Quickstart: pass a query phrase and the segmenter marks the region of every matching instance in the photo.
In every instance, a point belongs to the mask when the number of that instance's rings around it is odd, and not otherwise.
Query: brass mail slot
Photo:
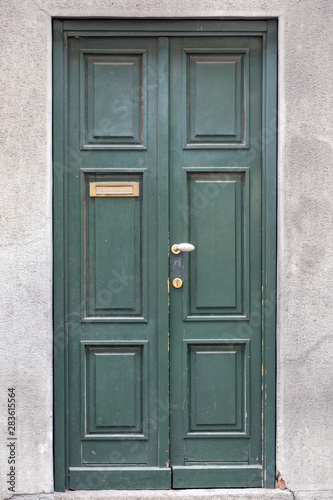
[[[90,196],[93,197],[139,197],[139,182],[95,182],[90,184]]]

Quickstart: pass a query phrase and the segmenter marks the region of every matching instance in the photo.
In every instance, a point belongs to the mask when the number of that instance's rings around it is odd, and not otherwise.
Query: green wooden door
[[[261,129],[262,46],[259,37],[212,37],[173,39],[171,43],[171,79],[170,142],[172,146],[170,161],[170,242],[189,241],[197,248],[189,255],[182,254],[178,273],[185,275],[182,289],[172,289],[170,304],[171,428],[171,462],[173,466],[173,483],[175,487],[245,486],[260,486],[262,477],[261,454],[261,324],[252,322],[250,313],[261,301],[261,154],[250,156],[251,144]]]
[[[275,141],[267,145],[262,140],[268,116],[274,120],[275,79],[270,75],[271,91],[267,90],[267,64],[275,70],[274,50],[268,63],[268,32],[273,41],[275,23],[260,22],[260,32],[250,23],[234,23],[229,33],[217,34],[218,23],[207,23],[199,36],[195,35],[199,22],[157,22],[143,23],[69,21],[56,23],[55,38],[64,43],[65,50],[55,49],[55,70],[64,74],[63,87],[55,73],[55,229],[63,235],[55,249],[56,287],[55,321],[65,338],[63,350],[55,343],[56,385],[56,463],[56,479],[59,490],[66,484],[70,489],[248,487],[274,485],[274,297],[266,295],[274,290],[275,247],[274,242],[274,167]],[[193,252],[172,253],[171,246],[185,242],[195,245]]]

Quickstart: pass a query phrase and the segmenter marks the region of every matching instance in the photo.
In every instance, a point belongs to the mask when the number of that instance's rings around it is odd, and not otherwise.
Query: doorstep
[[[258,489],[197,489],[175,490],[141,490],[83,491],[68,491],[64,493],[53,493],[45,494],[45,493],[26,495],[15,495],[11,497],[6,497],[12,500],[105,500],[183,500],[274,500],[293,500],[293,496],[292,492],[288,490],[272,489]]]

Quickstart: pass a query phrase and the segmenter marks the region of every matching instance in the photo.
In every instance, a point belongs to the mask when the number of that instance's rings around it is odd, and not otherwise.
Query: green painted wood
[[[141,342],[124,340],[120,346],[118,341],[101,340],[91,341],[81,341],[81,354],[85,361],[82,368],[81,381],[82,391],[85,395],[85,405],[87,410],[83,424],[85,429],[85,433],[82,442],[82,449],[90,449],[87,442],[94,441],[93,446],[98,442],[106,441],[105,450],[109,445],[111,450],[116,445],[110,441],[139,441],[148,439],[147,431],[148,413],[148,386],[144,382],[148,376],[148,341]],[[122,459],[126,459],[123,455],[119,454]],[[134,460],[131,455],[130,462]]]
[[[112,34],[119,32],[122,33],[126,32],[128,36],[134,32],[140,36],[147,36],[151,31],[155,37],[156,33],[161,34],[168,32],[168,36],[179,36],[179,32],[194,32],[195,36],[201,36],[196,32],[201,31],[205,36],[205,32],[215,32],[220,34],[227,32],[266,32],[268,21],[255,19],[247,20],[215,20],[199,19],[183,20],[151,19],[139,20],[127,19],[107,20],[103,19],[97,20],[72,20],[68,19],[64,21],[64,29],[70,31],[85,31],[85,36],[87,36],[87,31],[93,32],[93,36],[102,31],[102,37],[105,31],[112,31]],[[76,33],[70,33],[71,37],[77,35]]]
[[[66,96],[64,83],[66,76],[64,68],[66,59],[64,51],[64,36],[62,21],[54,20],[53,25],[53,87],[54,91],[53,112],[54,127],[53,132],[53,145],[54,149],[53,164],[53,235],[54,247],[53,266],[54,278],[53,329],[54,333],[53,342],[53,366],[54,388],[54,432],[53,436],[54,458],[54,487],[56,491],[65,491],[68,465],[68,445],[66,437],[67,422],[66,417],[67,399],[66,356],[66,334],[64,318],[66,314],[65,295],[66,297],[65,274],[66,265],[65,252],[66,237],[64,230],[64,162],[65,138],[66,130],[64,120]]]
[[[140,227],[140,219],[135,212],[135,198],[108,198],[106,199],[95,199],[95,250],[96,254],[95,261],[95,300],[97,309],[135,310],[135,290],[134,286],[136,265],[140,263],[140,237],[135,242],[135,229]],[[120,213],[118,217],[113,217],[116,212]],[[111,261],[112,267],[106,264]]]
[[[193,272],[193,278],[192,295],[195,302],[194,312],[208,308],[236,307],[236,230],[235,183],[228,182],[222,187],[218,183],[207,179],[196,181],[192,201],[193,207],[190,207],[190,214],[191,226],[190,239],[197,241],[197,251],[194,257],[195,261],[192,266]]]
[[[248,142],[247,132],[249,125],[249,87],[246,83],[249,77],[249,57],[248,50],[234,47],[216,48],[205,47],[201,45],[197,49],[185,48],[182,54],[182,63],[183,99],[187,104],[183,108],[183,132],[184,148],[189,149],[217,149],[237,149],[248,148]],[[205,90],[209,86],[209,93]]]
[[[192,383],[193,401],[192,405],[193,421],[197,426],[204,426],[211,427],[223,424],[234,424],[236,420],[236,369],[235,350],[228,353],[215,350],[213,351],[197,351],[193,369],[194,375]]]
[[[249,450],[246,444],[247,439],[244,437],[236,437],[229,434],[229,439],[225,439],[223,443],[216,438],[216,434],[213,432],[202,434],[192,433],[192,435],[188,435],[184,443],[185,457],[184,466],[191,466],[197,464],[208,465],[215,466],[213,465],[233,464],[241,462],[244,464],[248,464],[249,454]],[[230,456],[234,459],[230,461]]]
[[[190,75],[189,79],[190,99],[189,108],[190,120],[191,118],[191,103],[193,106],[194,123],[190,121],[189,128],[193,130],[194,137],[207,136],[235,136],[236,118],[235,114],[236,108],[236,95],[235,82],[236,78],[235,63],[226,61],[216,57],[203,57],[201,61],[197,56],[195,60],[190,62],[191,67],[195,64],[195,69],[190,68],[195,74],[193,83]],[[208,84],[210,89],[210,93],[207,93],[207,88]],[[226,95],[227,99],[221,98]]]
[[[127,352],[123,354],[118,353],[110,353],[96,354],[96,379],[95,426],[112,427],[118,428],[125,427],[130,427],[132,428],[136,426],[136,407],[140,405],[140,388],[136,387],[135,381],[141,379],[141,374],[137,372],[135,365],[134,353]]]
[[[142,197],[119,198],[115,197],[89,197],[89,185],[94,182],[139,182],[142,191],[142,176],[124,175],[87,175],[85,177],[85,225],[83,246],[86,250],[84,265],[86,304],[85,304],[86,317],[142,316],[143,292],[142,267],[142,259],[147,256],[142,256]],[[115,218],[114,213],[120,214]]]
[[[117,489],[121,490],[132,489],[170,489],[171,470],[167,468],[141,467],[120,467],[116,468],[104,467],[97,467],[83,467],[70,469],[70,482],[69,487],[74,490],[78,489],[99,490]]]
[[[157,271],[157,289],[158,311],[157,325],[158,343],[158,354],[157,361],[158,365],[157,420],[165,424],[158,427],[158,463],[159,467],[169,466],[170,453],[169,448],[169,415],[170,411],[169,400],[169,293],[168,285],[169,273],[168,265],[161,265],[162,261],[168,263],[169,251],[169,231],[158,231],[158,259],[160,264]],[[157,132],[158,142],[158,154],[157,158],[158,170],[158,219],[160,227],[169,229],[169,100],[165,97],[169,95],[169,39],[161,36],[158,40],[158,75],[157,79],[158,87],[158,128]]]
[[[158,394],[159,371],[158,367],[157,302],[157,236],[158,180],[155,160],[157,153],[157,86],[147,84],[149,74],[152,81],[157,73],[157,39],[114,39],[106,37],[97,39],[69,38],[69,132],[68,207],[69,315],[71,319],[69,326],[69,463],[76,471],[77,487],[84,488],[87,470],[79,468],[85,464],[103,464],[107,468],[113,466],[117,468],[122,464],[143,466],[125,477],[128,488],[143,486],[150,475],[149,469],[159,466],[159,435],[168,435],[168,419],[159,419]],[[139,197],[90,197],[90,182],[139,182]],[[161,468],[154,471],[153,476],[161,474],[161,484],[170,487],[170,472]],[[148,149],[143,146],[146,124]],[[82,146],[82,127],[88,142]],[[118,472],[114,477],[114,487],[118,487]],[[134,143],[139,133],[141,144]],[[88,135],[92,125],[95,135]],[[99,63],[106,65],[100,72]],[[168,226],[160,230],[168,233]],[[123,79],[122,89],[117,88]],[[122,110],[121,119],[116,118]],[[167,314],[167,300],[164,305]]]
[[[142,392],[143,362],[143,348],[134,346],[125,348],[115,347],[89,347],[86,354],[87,384],[87,406],[90,410],[88,428],[90,433],[113,431],[117,431],[117,433],[142,432],[142,404],[143,396]]]
[[[147,85],[147,56],[146,51],[122,49],[115,51],[111,49],[95,53],[92,48],[81,52],[81,79],[80,83],[81,107],[81,149],[88,149],[94,148],[103,149],[109,149],[143,147],[147,121],[147,97],[146,93]]]
[[[170,41],[170,123],[172,151],[170,161],[170,242],[187,241],[195,245],[196,249],[189,257],[188,269],[183,270],[184,285],[180,290],[171,289],[170,314],[170,390],[171,404],[174,410],[171,414],[171,459],[174,487],[224,487],[228,484],[223,475],[214,472],[214,460],[219,463],[247,462],[248,471],[238,476],[237,487],[262,486],[262,459],[261,366],[262,362],[261,327],[261,289],[262,284],[261,249],[262,206],[261,201],[261,156],[256,139],[262,129],[262,39],[253,37],[226,37],[175,38]],[[209,124],[202,107],[193,104],[201,93],[206,93],[203,102],[210,109],[215,99],[224,101],[216,107],[227,110],[230,101],[242,98],[234,113],[212,113],[213,123]],[[223,56],[238,58],[241,50],[243,54],[239,59],[239,74],[243,75],[244,87],[237,91],[237,76],[232,90],[228,66],[221,66]],[[225,161],[222,132],[232,131],[237,121],[245,124],[238,143],[231,140],[234,158],[229,151]],[[234,343],[229,324],[245,345],[229,349],[229,353],[238,351],[238,361],[236,370],[226,355],[226,342]],[[192,143],[182,140],[194,138],[194,132],[205,139],[196,144],[197,167],[185,159]],[[248,148],[246,169],[240,174],[234,167],[239,168],[237,148]],[[214,61],[219,69],[211,86],[209,69],[205,73],[192,68],[199,63],[210,68]],[[198,467],[189,472],[189,457],[193,463],[209,462],[213,468]],[[218,174],[212,166],[212,158],[225,170]],[[200,348],[190,341],[195,338],[200,341]],[[177,119],[182,109],[183,124]],[[253,466],[259,466],[253,479]],[[223,406],[223,398],[231,402]],[[212,141],[216,141],[216,148],[212,148]],[[179,93],[179,81],[183,91]],[[178,382],[183,377],[182,387]]]
[[[68,389],[68,399],[62,388],[55,391],[56,403],[59,407],[55,467],[57,488],[63,489],[68,471],[71,489],[144,488],[170,488],[171,481],[170,458],[174,487],[249,487],[274,485],[274,314],[269,313],[275,284],[275,176],[276,147],[268,145],[261,149],[258,138],[274,114],[276,91],[276,23],[269,21],[141,21],[66,21],[55,25],[55,66],[62,81],[55,76],[55,235],[61,234],[55,244],[56,288],[55,327],[63,354],[55,352],[56,381]],[[168,230],[170,224],[170,244],[195,239],[196,253],[179,259],[184,285],[179,291],[172,288],[168,304]],[[140,181],[140,198],[90,198],[89,183],[99,179]],[[68,78],[67,73],[67,42],[63,45],[62,28],[68,39]],[[75,37],[89,26],[89,36]],[[176,37],[181,34],[193,35],[200,28],[198,36]],[[239,32],[228,37],[227,29]]]
[[[187,143],[196,143],[213,144],[242,142],[244,134],[244,125],[245,111],[244,107],[246,103],[243,83],[245,66],[243,60],[246,54],[230,54],[226,52],[216,53],[216,50],[211,52],[203,50],[192,55],[190,51],[185,51],[183,69],[188,73],[187,84],[187,114],[188,126]],[[207,93],[207,86],[211,89]]]
[[[222,340],[202,339],[202,332],[199,339],[188,339],[183,341],[183,365],[187,367],[183,380],[184,406],[188,408],[188,412],[183,412],[183,428],[188,428],[184,442],[185,452],[185,461],[193,461],[193,453],[189,456],[189,446],[193,446],[207,457],[203,461],[209,461],[209,455],[214,463],[217,459],[213,458],[216,454],[230,452],[231,448],[225,448],[225,441],[222,450],[221,441],[217,439],[214,446],[213,442],[214,438],[231,438],[240,445],[244,447],[244,452],[248,460],[248,449],[237,439],[249,437],[250,421],[250,412],[246,412],[246,403],[250,398],[250,342],[242,340]],[[221,412],[230,411],[230,407],[234,407],[234,414],[231,422],[207,422],[219,407]],[[227,361],[220,365],[214,367],[214,356],[231,354],[230,363],[235,366],[233,371],[228,373],[228,358],[219,358]],[[206,424],[201,424],[196,420],[197,407],[201,412],[205,412]],[[234,399],[234,405],[230,401],[227,408],[223,401],[223,393]],[[200,355],[207,359],[203,365],[199,360]],[[210,408],[210,412],[205,411],[208,404]],[[195,440],[195,444],[189,444],[190,440]],[[211,440],[207,448],[207,439]],[[219,399],[215,396],[219,392]],[[201,393],[198,388],[202,388]],[[211,394],[210,398],[207,393]],[[204,355],[208,354],[208,358]]]
[[[224,350],[212,345],[208,347],[198,347],[192,348],[190,363],[190,371],[191,375],[190,379],[190,415],[189,430],[196,430],[214,431],[218,427],[230,424],[234,425],[236,422],[236,402],[237,392],[241,393],[241,388],[236,385],[244,383],[242,373],[236,373],[236,357],[237,351],[225,348]],[[239,408],[237,413],[241,413],[243,409]],[[237,368],[239,370],[243,367],[239,365]]]
[[[188,213],[189,223],[189,239],[196,242],[196,251],[191,255],[190,264],[190,302],[189,309],[190,315],[203,314],[224,314],[232,312],[242,313],[242,284],[244,280],[244,230],[243,215],[246,208],[244,197],[244,176],[237,174],[223,173],[219,174],[215,173],[207,174],[203,172],[199,174],[191,173],[188,178],[189,202]]]
[[[264,284],[263,293],[263,361],[264,368],[263,379],[263,396],[262,400],[263,414],[263,460],[264,470],[263,485],[267,488],[274,488],[276,471],[275,458],[276,458],[275,433],[276,398],[273,390],[276,382],[276,371],[268,368],[276,366],[276,272],[277,238],[276,229],[277,223],[276,219],[277,189],[277,68],[278,39],[277,30],[277,24],[275,20],[268,21],[266,52],[264,62],[265,87],[264,96],[264,109],[263,120],[267,134],[265,138],[263,152],[264,162],[266,166],[263,173],[263,198],[264,202],[263,209],[264,232],[263,245],[263,280]]]
[[[100,440],[96,440],[82,441],[82,464],[89,464],[93,465],[104,464],[108,466],[112,460],[113,466],[124,465],[147,465],[147,445],[146,441],[132,440],[125,440],[127,439],[109,441],[104,438],[104,441]]]
[[[104,56],[100,56],[98,62],[94,62],[92,82],[93,91],[91,96],[92,106],[90,118],[92,119],[92,137],[114,137],[119,143],[120,137],[124,137],[133,138],[135,129],[140,138],[140,109],[142,90],[140,89],[141,75],[139,61],[132,58],[128,60],[122,57],[117,56],[110,58],[107,63]],[[139,91],[141,99],[134,101],[131,97],[136,86],[139,86]],[[105,85],[108,85],[108,94],[105,93]]]
[[[181,467],[177,466],[173,468],[173,488],[211,488],[212,485],[219,484],[224,488],[235,488],[239,487],[239,484],[246,484],[248,488],[260,487],[262,483],[262,466],[227,465],[229,466],[201,466]]]

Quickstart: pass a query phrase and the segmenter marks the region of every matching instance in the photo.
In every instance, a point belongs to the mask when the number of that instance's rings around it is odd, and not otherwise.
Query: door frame
[[[69,151],[66,138],[68,129],[67,96],[67,39],[69,34],[79,36],[86,30],[117,32],[137,32],[138,36],[160,35],[165,36],[198,34],[198,27],[201,34],[229,34],[261,36],[263,40],[263,96],[262,135],[257,144],[262,143],[262,162],[265,167],[262,172],[262,312],[251,311],[252,315],[257,315],[262,327],[263,389],[262,393],[263,435],[262,444],[263,488],[275,488],[276,382],[276,254],[277,170],[277,19],[261,20],[202,20],[136,19],[67,20],[53,19],[53,180],[54,304],[53,313],[54,331],[54,491],[64,491],[68,488],[67,463],[68,445],[67,404],[67,344],[66,339],[68,318],[67,305],[67,269],[66,250],[67,240],[66,233],[67,209],[66,204],[68,155],[75,153]]]

